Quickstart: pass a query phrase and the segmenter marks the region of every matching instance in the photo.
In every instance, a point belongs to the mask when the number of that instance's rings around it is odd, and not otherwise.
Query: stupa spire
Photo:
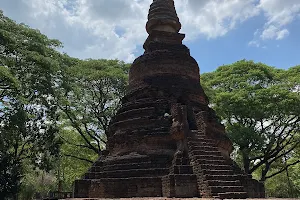
[[[148,17],[148,21],[146,25],[146,29],[149,34],[154,30],[177,33],[179,32],[181,28],[181,24],[177,15],[174,3],[174,0],[153,0],[153,2],[150,7]]]

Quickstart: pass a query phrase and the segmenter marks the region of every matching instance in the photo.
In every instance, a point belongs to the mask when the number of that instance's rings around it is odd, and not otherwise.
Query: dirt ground
[[[127,198],[111,199],[104,199],[90,198],[74,199],[67,199],[70,200],[213,200],[215,199],[203,198],[170,198],[156,197],[150,198],[152,197],[148,197],[146,198]],[[291,199],[283,198],[266,198],[264,199],[246,199],[249,200],[300,200],[300,199],[295,199],[289,198]]]

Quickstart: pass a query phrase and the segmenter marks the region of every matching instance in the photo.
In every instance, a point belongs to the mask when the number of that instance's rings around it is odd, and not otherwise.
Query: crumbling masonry
[[[230,198],[264,197],[264,190],[263,185],[252,179],[250,175],[245,174],[229,157],[232,150],[232,143],[225,133],[224,127],[219,121],[215,113],[208,105],[208,100],[200,84],[199,69],[197,63],[190,55],[189,49],[181,43],[185,36],[179,33],[181,26],[176,13],[173,0],[154,0],[150,8],[146,28],[149,35],[144,45],[145,53],[136,59],[131,67],[129,75],[129,89],[122,101],[122,107],[112,120],[109,128],[107,149],[109,153],[96,161],[82,179],[76,181],[74,191],[75,197],[104,198],[135,197],[203,197]]]

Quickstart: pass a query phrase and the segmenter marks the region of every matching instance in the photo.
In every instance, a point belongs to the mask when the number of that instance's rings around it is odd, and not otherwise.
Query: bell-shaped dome
[[[154,0],[150,7],[150,8],[148,16],[148,21],[146,25],[146,29],[149,34],[154,30],[164,31],[169,32],[174,32],[178,33],[181,28],[181,24],[178,17],[175,9],[174,2],[173,0]]]

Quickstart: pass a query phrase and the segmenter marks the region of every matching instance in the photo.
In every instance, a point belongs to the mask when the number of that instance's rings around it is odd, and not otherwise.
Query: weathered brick
[[[199,67],[195,59],[190,56],[190,50],[181,42],[186,35],[178,33],[181,26],[174,8],[172,0],[157,0],[151,5],[147,27],[149,35],[144,45],[145,52],[133,62],[129,72],[129,83],[128,90],[122,101],[121,107],[111,121],[106,133],[108,141],[106,153],[96,161],[84,176],[82,180],[75,181],[74,188],[75,197],[90,198],[155,197],[182,197],[231,198],[264,197],[264,189],[262,184],[254,180],[231,161],[230,154],[233,150],[232,143],[225,133],[225,128],[221,123],[214,110],[208,106],[209,101],[200,83]]]

